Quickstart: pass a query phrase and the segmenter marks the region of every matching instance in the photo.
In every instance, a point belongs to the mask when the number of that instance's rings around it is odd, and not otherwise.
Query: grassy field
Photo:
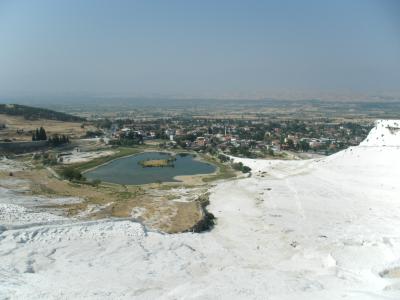
[[[201,180],[206,183],[218,180],[228,179],[236,177],[236,172],[231,167],[231,166],[221,163],[217,158],[207,155],[201,155],[201,158],[206,161],[216,166],[218,169],[217,173],[209,176],[206,176]]]

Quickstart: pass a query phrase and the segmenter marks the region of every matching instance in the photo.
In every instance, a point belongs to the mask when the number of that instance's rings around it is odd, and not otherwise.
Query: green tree
[[[294,143],[292,139],[289,139],[287,140],[288,148],[293,150],[295,148]]]
[[[47,140],[47,137],[45,129],[42,127],[40,127],[39,132],[39,140]]]
[[[302,140],[299,142],[299,146],[300,150],[305,151],[303,152],[308,152],[310,148],[310,147],[308,142],[304,140]]]

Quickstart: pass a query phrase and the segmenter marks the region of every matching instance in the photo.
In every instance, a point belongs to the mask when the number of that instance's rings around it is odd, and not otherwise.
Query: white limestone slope
[[[375,127],[371,131],[368,136],[360,145],[363,146],[400,146],[400,120],[380,120],[375,122]]]
[[[253,169],[253,177],[220,183],[212,189],[209,209],[219,219],[216,227],[210,232],[199,234],[190,233],[169,235],[146,231],[141,225],[133,222],[110,220],[91,222],[50,223],[46,225],[29,225],[18,228],[0,227],[0,298],[25,299],[279,299],[400,299],[400,141],[396,131],[379,143],[374,139],[388,129],[380,123],[395,125],[393,121],[380,121],[377,130],[372,130],[367,142],[323,159],[304,161],[273,161],[238,159]]]

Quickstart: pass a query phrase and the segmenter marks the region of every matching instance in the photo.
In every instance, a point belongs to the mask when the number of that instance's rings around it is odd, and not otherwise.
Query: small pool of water
[[[179,182],[173,178],[176,176],[187,175],[209,174],[215,172],[216,168],[214,165],[201,161],[195,159],[194,155],[188,154],[177,154],[174,163],[174,167],[143,167],[137,162],[144,160],[167,159],[171,157],[171,154],[158,152],[147,152],[136,155],[122,158],[110,162],[95,169],[89,171],[84,174],[87,179],[92,180],[97,179],[106,182],[121,184],[131,184],[135,185],[162,182]]]

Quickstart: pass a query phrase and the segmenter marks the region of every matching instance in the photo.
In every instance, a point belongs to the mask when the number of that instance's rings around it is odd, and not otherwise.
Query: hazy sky
[[[118,1],[64,0],[34,1],[0,0],[0,97],[33,95],[102,95],[146,96],[159,95],[205,97],[271,95],[281,92],[288,93],[308,92],[373,93],[400,91],[400,1],[378,0],[291,1],[211,0]]]

